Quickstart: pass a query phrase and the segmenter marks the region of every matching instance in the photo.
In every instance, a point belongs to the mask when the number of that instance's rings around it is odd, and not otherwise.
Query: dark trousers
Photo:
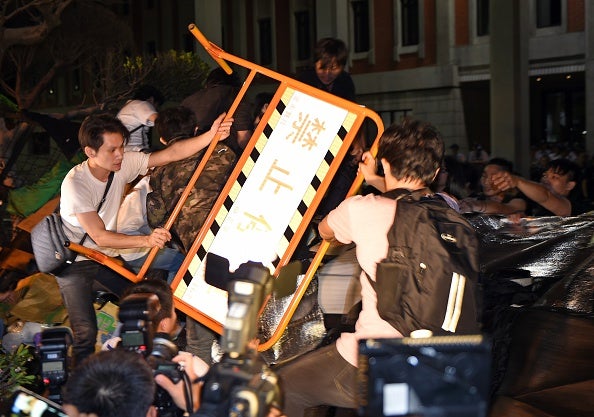
[[[109,291],[120,297],[122,293],[132,282],[104,266],[90,260],[77,262],[68,267],[56,277],[65,306],[67,310],[73,335],[73,352],[74,366],[88,356],[95,352],[95,346],[98,332],[96,314],[94,306],[94,292],[98,290]]]
[[[187,343],[185,350],[200,358],[210,365],[213,363],[212,350],[214,341],[218,339],[218,334],[201,323],[190,317],[187,317],[186,322],[186,337]]]
[[[284,395],[283,413],[288,417],[302,417],[307,408],[323,405],[327,405],[346,408],[356,408],[356,394],[357,368],[348,363],[338,352],[335,343],[333,344],[320,348],[303,356],[276,370],[280,378],[281,388]]]

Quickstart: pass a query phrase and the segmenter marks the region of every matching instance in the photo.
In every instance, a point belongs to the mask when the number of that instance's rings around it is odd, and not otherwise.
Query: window
[[[401,0],[401,45],[404,47],[409,46],[418,45],[419,41],[419,7],[418,0]]]
[[[258,36],[259,40],[260,64],[264,66],[272,64],[272,23],[270,18],[263,18],[258,20],[258,29],[259,31]]]
[[[489,35],[489,0],[476,0],[476,36],[480,37]]]
[[[301,61],[310,59],[311,53],[311,29],[310,16],[309,11],[299,11],[294,13],[295,19],[297,49],[297,60]]]
[[[536,27],[540,29],[541,28],[556,26],[561,26],[562,20],[562,13],[561,0],[537,0],[536,5]]]
[[[423,31],[424,23],[424,0],[398,0],[393,3],[394,11],[394,31],[393,35],[395,40],[393,52],[393,60],[400,61],[401,56],[407,54],[416,54],[420,58],[424,57],[424,35]],[[468,4],[476,4],[472,2]]]
[[[369,51],[370,47],[370,36],[369,13],[369,5],[367,0],[356,0],[351,2],[353,22],[353,50],[354,54]]]

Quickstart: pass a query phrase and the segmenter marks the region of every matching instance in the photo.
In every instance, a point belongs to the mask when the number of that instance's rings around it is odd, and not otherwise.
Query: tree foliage
[[[0,164],[9,157],[16,141],[31,134],[31,127],[12,108],[10,101],[20,110],[33,108],[42,94],[57,76],[74,68],[93,68],[93,62],[100,61],[107,49],[122,51],[132,47],[132,37],[130,29],[102,2],[91,0],[6,0],[0,2],[0,93],[11,100],[0,102]]]
[[[178,102],[198,89],[202,87],[209,69],[208,65],[194,53],[170,50],[151,57],[144,57],[138,56],[131,58],[127,58],[123,66],[123,70],[130,84],[138,84],[142,83],[154,85],[162,91],[168,101]]]
[[[93,109],[116,109],[129,99],[136,87],[142,84],[152,84],[163,92],[167,100],[176,102],[202,86],[209,67],[195,54],[172,51],[159,53],[155,56],[136,56],[131,29],[128,23],[113,13],[109,6],[119,0],[102,1],[90,0],[0,0],[0,126],[0,178],[3,177],[2,164],[10,155],[15,142],[30,135],[31,129],[26,120],[21,117],[20,110],[39,109],[39,99],[55,79],[76,69],[81,75],[82,100],[71,107],[64,117],[70,118],[89,113]]]
[[[34,384],[39,376],[29,373],[30,364],[34,359],[33,355],[26,345],[21,344],[12,352],[4,350],[0,345],[0,401],[9,398],[11,394],[17,386],[30,386]]]

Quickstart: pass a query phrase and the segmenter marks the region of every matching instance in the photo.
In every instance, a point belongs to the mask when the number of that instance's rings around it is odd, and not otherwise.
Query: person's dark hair
[[[82,150],[87,146],[96,151],[103,145],[104,141],[103,135],[106,133],[118,133],[122,135],[124,139],[124,145],[128,141],[130,134],[129,132],[122,122],[111,114],[103,113],[104,114],[99,114],[87,116],[82,123],[79,132],[79,143]]]
[[[74,405],[80,413],[95,414],[99,417],[146,417],[148,411],[154,400],[156,385],[153,379],[153,372],[143,356],[137,353],[119,349],[99,352],[88,357],[79,364],[70,375],[65,385],[62,396],[64,404]]]
[[[193,136],[196,130],[197,122],[194,112],[185,106],[177,106],[160,111],[155,121],[155,127],[159,135],[164,141],[168,142],[174,139],[181,138],[187,138]]]
[[[503,158],[496,157],[489,160],[486,165],[495,165],[501,168],[503,171],[512,173],[513,171],[513,164],[512,162],[508,160]]]
[[[346,65],[348,56],[348,49],[345,43],[341,39],[327,37],[329,38],[321,38],[316,44],[314,52],[314,62],[320,61],[323,68],[329,67],[334,59],[339,65],[344,66]]]
[[[164,281],[156,279],[146,279],[135,284],[127,288],[123,293],[122,298],[132,294],[145,293],[154,294],[158,297],[160,306],[159,310],[155,316],[153,324],[155,332],[156,332],[160,322],[166,318],[171,317],[173,306],[173,293],[171,287]]]
[[[480,180],[480,173],[471,163],[458,161],[455,156],[444,156],[444,163],[448,171],[448,179],[445,190],[447,192],[458,199],[464,199],[476,193],[481,189]]]
[[[441,166],[444,153],[444,144],[440,134],[431,124],[406,118],[399,124],[393,124],[385,130],[380,139],[377,156],[378,160],[385,159],[390,163],[392,175],[398,179],[419,179],[427,185],[431,184],[437,171]]]
[[[254,120],[262,115],[262,110],[263,106],[271,101],[273,97],[273,93],[267,92],[260,92],[254,97],[253,106],[253,118]]]
[[[578,182],[579,179],[580,169],[578,165],[570,160],[565,158],[560,158],[552,160],[548,163],[547,169],[550,169],[554,172],[561,175],[568,175],[568,180]]]
[[[210,72],[205,82],[205,87],[210,87],[218,85],[227,85],[240,88],[241,86],[241,82],[235,71],[228,75],[221,67],[217,67]]]
[[[132,99],[137,100],[146,101],[153,97],[154,103],[158,106],[162,105],[165,101],[165,98],[161,91],[151,85],[140,85],[135,91]]]

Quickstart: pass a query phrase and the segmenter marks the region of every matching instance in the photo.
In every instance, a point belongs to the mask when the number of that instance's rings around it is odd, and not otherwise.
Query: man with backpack
[[[417,264],[407,264],[407,259],[398,259],[400,252],[406,252],[407,248],[396,250],[393,230],[399,227],[397,207],[401,202],[406,209],[407,219],[422,214],[425,218],[436,210],[446,210],[448,216],[459,216],[444,201],[432,196],[428,187],[437,175],[443,158],[444,146],[441,136],[432,125],[418,121],[405,120],[400,124],[390,126],[381,136],[377,157],[386,176],[381,177],[375,173],[376,160],[367,152],[359,167],[372,184],[389,195],[371,195],[349,197],[322,220],[319,226],[320,236],[326,240],[336,240],[345,244],[355,242],[357,259],[363,270],[360,277],[362,301],[362,308],[353,333],[342,333],[335,343],[318,349],[291,362],[278,370],[284,394],[284,413],[289,417],[301,417],[307,408],[322,405],[356,409],[358,343],[359,339],[408,337],[415,330],[426,329],[436,333],[451,334],[455,332],[478,333],[473,293],[477,264],[475,259],[468,260],[461,252],[457,254],[459,269],[445,272],[449,265],[437,265],[437,269],[418,260],[416,253],[409,253],[405,256]],[[406,224],[414,242],[403,242],[413,248],[421,247],[420,258],[434,250],[431,241],[425,245],[423,233],[429,233],[429,228],[416,235]],[[472,243],[472,233],[465,228],[468,224],[453,217],[454,228],[440,234],[453,242],[458,236],[458,229],[465,231],[464,244]],[[376,283],[376,266],[399,264],[401,271],[386,274],[388,283]],[[378,307],[378,298],[396,297],[391,300],[396,309]],[[431,206],[416,206],[426,199]],[[397,284],[385,291],[384,286],[390,287],[390,281]],[[438,288],[446,288],[446,293],[434,291]],[[440,250],[449,251],[448,246]],[[398,190],[395,196],[391,190]]]

